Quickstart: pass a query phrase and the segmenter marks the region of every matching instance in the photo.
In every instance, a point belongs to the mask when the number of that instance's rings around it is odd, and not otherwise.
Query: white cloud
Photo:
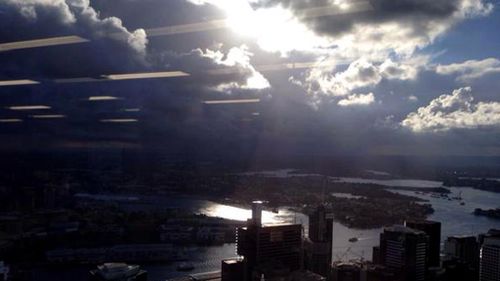
[[[344,106],[361,106],[368,105],[372,104],[375,100],[374,94],[372,93],[368,93],[370,94],[354,94],[350,95],[346,98],[339,101],[337,105]]]
[[[0,7],[4,5],[17,9],[20,15],[33,22],[39,21],[43,21],[42,17],[53,18],[62,25],[75,27],[86,35],[94,37],[106,37],[113,38],[126,43],[134,50],[140,53],[145,53],[148,40],[144,30],[140,29],[130,32],[124,27],[121,20],[116,17],[100,18],[99,14],[91,5],[89,0],[5,0],[0,3]]]
[[[457,80],[466,81],[470,81],[481,77],[488,74],[495,73],[500,73],[500,60],[493,58],[488,58],[483,60],[469,60],[464,62],[451,64],[447,65],[438,65],[436,68],[436,73],[444,75],[458,75]]]
[[[428,106],[419,108],[416,112],[410,113],[401,123],[401,125],[415,132],[433,132],[446,131],[452,129],[472,129],[482,127],[500,126],[500,102],[481,102],[475,103],[471,91],[471,87],[464,87],[453,91],[452,95],[442,95],[432,101]]]
[[[373,87],[380,83],[381,79],[396,80],[413,80],[417,78],[419,69],[428,59],[420,56],[418,59],[413,59],[403,63],[397,63],[389,59],[380,64],[374,64],[365,59],[360,59],[352,62],[345,71],[332,74],[332,70],[319,65],[310,71],[304,82],[296,81],[297,85],[303,85],[307,87],[309,93],[315,96],[319,95],[334,96],[344,96],[352,94],[353,90],[366,87]]]
[[[408,100],[412,102],[417,102],[418,101],[418,97],[414,95],[410,95],[409,97],[408,95]]]
[[[259,72],[255,68],[251,63],[250,60],[253,55],[244,44],[243,46],[231,48],[226,56],[219,50],[213,50],[207,49],[203,56],[213,59],[212,60],[217,64],[229,67],[233,67],[237,70],[228,70],[231,72],[238,70],[242,72],[248,72],[248,73],[245,83],[234,82],[221,84],[217,86],[217,90],[224,91],[229,91],[232,89],[251,89],[258,90],[265,89],[270,87],[268,80]]]

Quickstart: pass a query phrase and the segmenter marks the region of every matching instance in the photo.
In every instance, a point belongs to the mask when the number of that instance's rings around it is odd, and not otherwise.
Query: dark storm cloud
[[[331,6],[333,2],[325,0],[315,1],[291,0],[260,0],[256,6],[274,6],[279,4],[292,9],[299,16],[305,16],[304,21],[321,33],[333,35],[351,31],[357,24],[377,24],[395,21],[398,21],[405,26],[415,27],[414,32],[421,34],[428,32],[431,27],[430,25],[449,20],[454,14],[461,11],[464,7],[476,11],[491,9],[490,5],[485,4],[480,0],[476,1],[462,0],[445,0],[441,1],[425,0],[367,0],[341,1],[349,4],[353,6],[369,3],[372,9],[349,13],[344,13],[339,15],[308,18],[307,15],[308,8],[327,6]]]

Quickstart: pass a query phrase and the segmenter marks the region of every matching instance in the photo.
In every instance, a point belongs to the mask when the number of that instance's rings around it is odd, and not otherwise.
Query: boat
[[[465,205],[465,202],[460,202],[460,205],[463,206]]]
[[[180,263],[177,267],[177,271],[190,271],[194,269],[195,268],[194,264],[187,262],[184,262]]]
[[[121,280],[130,278],[136,275],[140,272],[140,265],[130,265],[123,263],[105,263],[105,264],[97,266],[97,271],[96,269],[95,274],[99,276],[105,280]]]
[[[359,240],[359,238],[355,237],[351,238],[348,240],[348,241],[352,243],[358,242]]]

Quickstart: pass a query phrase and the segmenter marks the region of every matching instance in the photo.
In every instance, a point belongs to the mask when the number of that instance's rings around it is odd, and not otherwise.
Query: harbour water
[[[477,235],[485,232],[491,228],[500,228],[500,221],[487,218],[474,216],[472,213],[475,208],[497,208],[500,204],[500,194],[463,187],[453,187],[449,188],[454,196],[461,195],[466,205],[460,205],[459,201],[433,197],[429,193],[425,193],[425,188],[441,186],[441,182],[411,179],[407,180],[390,180],[351,178],[333,178],[337,181],[381,184],[389,187],[400,186],[421,187],[423,192],[416,193],[412,191],[390,190],[398,193],[418,197],[429,201],[436,211],[428,218],[442,222],[442,238],[451,235]],[[200,200],[188,197],[157,197],[151,198],[139,196],[139,201],[134,195],[134,200],[120,202],[131,209],[156,208],[183,208],[198,213],[230,219],[244,221],[252,215],[250,210],[226,205],[204,200]],[[345,260],[362,258],[371,260],[372,247],[378,245],[381,229],[362,230],[349,228],[339,223],[334,223],[333,254],[333,260]],[[235,244],[226,244],[221,246],[205,247],[190,247],[181,249],[187,252],[195,268],[191,273],[219,270],[221,259],[235,257]],[[278,213],[264,212],[263,221],[268,224],[281,223],[301,223],[307,230],[308,218],[302,214],[294,212],[286,208],[281,208]],[[177,264],[157,264],[143,266],[149,273],[149,280],[158,281],[187,274],[175,271]],[[37,276],[35,280],[45,281],[66,274],[60,271],[54,272],[43,268]],[[88,267],[78,267],[71,269],[65,269],[69,275],[79,271],[86,272]],[[277,175],[281,177],[296,175],[280,170]],[[349,242],[349,239],[355,237],[360,239],[356,242]],[[266,172],[266,176],[276,176],[276,174]],[[105,196],[106,201],[113,199]]]

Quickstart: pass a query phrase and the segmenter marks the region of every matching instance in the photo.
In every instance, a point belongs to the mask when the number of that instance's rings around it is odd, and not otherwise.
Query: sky
[[[11,150],[107,147],[157,149],[188,152],[205,151],[223,154],[243,152],[264,155],[269,152],[278,153],[328,155],[436,155],[500,156],[500,33],[500,1],[483,0],[204,0],[0,0],[0,150]]]

